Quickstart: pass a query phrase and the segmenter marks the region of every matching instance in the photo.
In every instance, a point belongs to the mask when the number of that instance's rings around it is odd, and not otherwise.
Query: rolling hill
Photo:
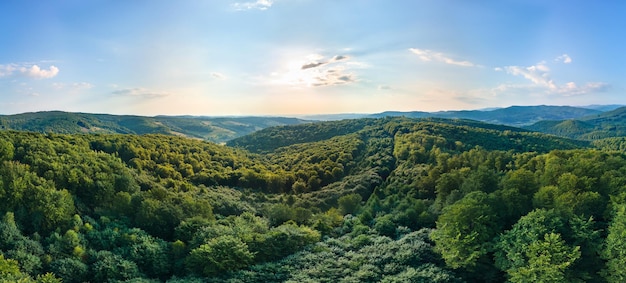
[[[15,130],[48,133],[72,134],[79,133],[107,133],[130,134],[157,134],[174,135],[211,141],[219,143],[269,127],[283,125],[306,123],[307,121],[295,118],[275,117],[207,117],[185,116],[161,116],[151,117],[141,116],[76,113],[56,111],[50,111],[0,116],[0,129],[7,130]]]
[[[595,140],[614,137],[621,137],[626,135],[626,107],[622,107],[614,110],[602,113],[581,117],[577,119],[550,121],[541,121],[524,128],[531,130],[565,137],[586,140]]]

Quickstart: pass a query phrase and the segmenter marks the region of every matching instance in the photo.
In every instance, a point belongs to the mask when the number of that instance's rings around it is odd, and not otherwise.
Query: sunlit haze
[[[625,104],[626,40],[624,36],[626,1],[447,1],[331,0],[269,0],[89,1],[78,0],[56,1],[7,0],[0,3],[0,114],[55,110],[96,113],[151,115],[277,115],[380,112],[388,110],[407,111],[428,111],[470,109],[516,105],[562,105]]]

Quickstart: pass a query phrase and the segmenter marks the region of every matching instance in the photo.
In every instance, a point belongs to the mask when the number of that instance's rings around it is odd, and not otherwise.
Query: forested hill
[[[153,117],[122,115],[76,113],[56,111],[50,111],[0,116],[0,129],[28,131],[44,133],[58,133],[67,134],[90,133],[150,134],[156,134],[175,135],[206,140],[219,143],[254,132],[267,127],[305,123],[309,121],[294,118],[276,117],[208,117],[186,116],[159,116]]]
[[[566,137],[584,140],[597,140],[606,138],[626,136],[626,107],[622,107],[611,111],[587,116],[569,120],[562,120],[542,121],[526,127],[524,127],[530,130]]]
[[[393,118],[392,117],[380,119],[364,118],[360,119],[322,122],[290,126],[272,127],[227,142],[228,146],[240,147],[256,153],[270,152],[278,148],[294,144],[315,142],[367,129],[374,131],[383,129],[394,132],[399,131],[408,132],[417,131],[431,135],[447,138],[461,143],[465,146],[480,146],[490,149],[498,149],[502,150],[513,149],[524,151],[545,151],[563,146],[569,148],[584,146],[586,142],[557,138],[532,132],[528,130],[501,125],[490,124],[471,120],[431,118],[414,119],[402,117]]]

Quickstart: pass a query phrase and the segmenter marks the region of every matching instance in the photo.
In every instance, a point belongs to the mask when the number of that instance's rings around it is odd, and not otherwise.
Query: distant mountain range
[[[541,105],[539,106],[513,106],[505,108],[491,108],[475,110],[442,111],[434,112],[412,111],[405,112],[397,111],[389,111],[373,114],[331,114],[303,116],[300,118],[311,120],[333,120],[367,118],[396,117],[402,116],[412,118],[424,118],[428,117],[454,119],[470,119],[489,123],[520,127],[531,125],[537,122],[547,120],[558,120],[575,119],[586,116],[598,114],[616,109],[624,105],[594,105],[578,107],[566,106],[551,106]]]
[[[589,140],[607,137],[626,136],[626,108],[621,105],[594,105],[582,107],[542,105],[538,106],[516,106],[478,110],[426,112],[418,111],[405,112],[391,111],[373,114],[332,114],[301,116],[297,118],[291,117],[219,117],[197,116],[158,116],[152,117],[140,116],[79,113],[56,111],[39,112],[10,115],[0,115],[0,129],[40,132],[63,133],[109,133],[132,134],[156,134],[175,135],[221,143],[270,127],[309,123],[322,120],[326,121],[333,120],[392,117],[463,119],[475,120],[487,123],[511,126],[571,138]]]
[[[512,126],[521,126],[528,125],[545,120],[555,120],[572,119],[602,113],[602,111],[590,109],[565,106],[513,106],[505,108],[497,109],[489,111],[481,111],[477,110],[467,111],[452,111],[430,112],[385,112],[369,116],[371,117],[402,116],[416,118],[435,117],[439,118],[460,119],[467,119],[480,121],[495,124],[500,124]]]

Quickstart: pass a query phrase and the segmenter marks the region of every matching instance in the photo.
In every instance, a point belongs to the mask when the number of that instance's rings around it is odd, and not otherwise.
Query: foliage
[[[626,255],[624,254],[625,246],[624,237],[626,237],[626,206],[622,205],[618,206],[614,217],[609,227],[605,245],[602,251],[602,257],[607,261],[605,269],[602,275],[606,278],[607,282],[623,282],[626,278],[626,270],[622,267],[626,266]]]
[[[386,118],[340,121],[271,128],[238,140],[236,148],[194,139],[165,135],[64,134],[0,131],[0,268],[13,280],[80,282],[86,281],[173,282],[441,282],[480,281],[485,282],[555,280],[578,281],[620,281],[623,205],[626,201],[626,155],[617,148],[589,149],[587,143],[501,126],[466,120]],[[124,123],[150,127],[135,116]]]
[[[199,274],[206,276],[212,276],[227,271],[239,269],[248,265],[252,262],[254,255],[249,251],[247,246],[244,242],[237,238],[229,235],[225,235],[213,239],[197,248],[193,249],[187,259],[187,265],[189,269]]]

